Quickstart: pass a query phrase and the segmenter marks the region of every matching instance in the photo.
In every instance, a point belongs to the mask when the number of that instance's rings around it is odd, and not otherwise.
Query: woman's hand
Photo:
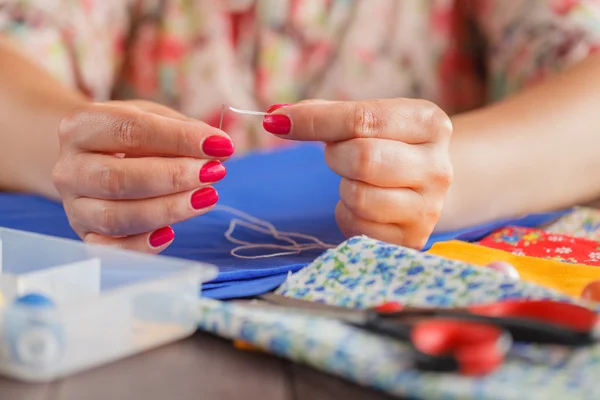
[[[172,242],[174,234],[169,225],[207,212],[218,201],[218,193],[209,185],[225,177],[225,167],[220,163],[234,152],[233,143],[225,133],[196,120],[189,119],[165,107],[147,102],[113,102],[104,104],[91,104],[63,119],[59,129],[60,145],[59,160],[53,172],[54,183],[61,196],[72,227],[84,241],[155,253],[160,252]]]
[[[293,140],[326,142],[325,159],[330,168],[342,177],[340,188],[340,200],[336,209],[336,219],[341,230],[348,236],[363,234],[373,238],[418,249],[425,245],[440,216],[453,174],[449,154],[449,143],[452,131],[450,118],[434,104],[422,100],[400,99],[353,102],[335,102],[313,101],[287,106],[277,105],[271,107],[262,124],[266,130],[281,137]]]

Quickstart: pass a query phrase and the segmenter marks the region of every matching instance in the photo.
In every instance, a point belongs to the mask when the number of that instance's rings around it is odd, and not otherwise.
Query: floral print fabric
[[[546,232],[542,230],[516,227],[507,227],[496,231],[483,239],[479,243],[480,245],[506,251],[516,255],[542,258],[571,263],[576,263],[596,266],[600,266],[600,243],[583,238],[572,237],[567,235]]]
[[[597,49],[600,42],[600,3],[594,0],[377,0],[51,0],[1,0],[0,5],[0,32],[9,35],[29,54],[63,81],[98,101],[129,98],[141,98],[166,104],[190,116],[217,126],[222,103],[245,109],[265,109],[272,103],[293,102],[307,98],[342,100],[394,97],[417,97],[434,101],[449,113],[465,111],[504,97],[523,87],[533,84],[581,60]],[[262,133],[259,119],[228,114],[224,126],[240,150],[280,143],[276,137]]]
[[[576,237],[581,237],[600,242],[600,210],[595,208],[587,207],[576,207],[574,211],[562,217],[543,229],[547,232],[558,234],[564,234]]]
[[[587,285],[594,281],[600,280],[600,268],[590,265],[567,263],[543,258],[515,255],[505,251],[460,241],[449,241],[435,243],[427,253],[476,265],[483,266],[496,261],[505,261],[512,265],[519,273],[521,280],[535,283],[547,288],[551,288],[576,297],[581,296],[582,292]]]
[[[410,348],[404,344],[361,331],[334,321],[249,309],[236,304],[202,299],[200,310],[200,328],[228,338],[240,338],[280,356],[304,363],[353,381],[408,398],[445,399],[535,399],[596,398],[597,377],[600,372],[600,346],[578,349],[570,349],[520,344],[515,345],[506,363],[497,372],[482,378],[473,378],[450,374],[421,372],[412,368]],[[306,268],[291,276],[277,292],[287,296],[353,307],[368,307],[391,299],[409,305],[447,307],[489,302],[511,298],[550,298],[567,301],[575,301],[559,293],[530,283],[512,280],[495,271],[383,243],[364,237],[356,237],[325,253]]]

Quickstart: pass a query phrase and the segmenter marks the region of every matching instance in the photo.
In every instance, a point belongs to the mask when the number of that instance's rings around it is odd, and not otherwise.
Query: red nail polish
[[[278,115],[268,115],[264,117],[263,124],[264,129],[269,132],[273,134],[280,135],[284,135],[289,133],[291,129],[291,121],[288,116],[284,115],[276,114]]]
[[[151,234],[149,238],[149,242],[151,247],[156,248],[160,247],[170,242],[174,239],[174,232],[171,227],[167,226],[159,229],[155,231]]]
[[[281,108],[289,106],[289,104],[274,104],[269,107],[266,112],[269,113],[271,113]]]
[[[205,183],[211,183],[219,181],[226,176],[226,168],[221,162],[217,161],[210,161],[203,165],[199,173],[200,182]]]
[[[206,155],[213,157],[227,157],[231,156],[234,152],[234,145],[232,141],[228,138],[221,136],[210,136],[204,140],[202,145],[203,151]]]
[[[218,193],[214,188],[210,187],[206,187],[198,190],[192,194],[191,200],[191,204],[194,209],[197,210],[203,209],[212,206],[217,203],[218,199]]]

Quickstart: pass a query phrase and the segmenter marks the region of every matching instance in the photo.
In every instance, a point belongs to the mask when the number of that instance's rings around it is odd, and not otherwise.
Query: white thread
[[[326,243],[313,236],[295,232],[281,232],[276,229],[274,225],[266,221],[259,219],[232,207],[221,205],[217,205],[212,209],[223,211],[231,214],[237,217],[232,219],[225,234],[226,239],[235,244],[240,245],[231,250],[230,254],[235,257],[245,259],[254,259],[267,258],[287,255],[298,254],[310,250],[325,250],[336,247],[336,245]],[[274,239],[289,243],[289,245],[285,245],[265,243],[253,243],[236,238],[232,235],[238,225],[262,234],[271,235]],[[240,254],[241,250],[260,249],[261,248],[282,250],[281,252],[251,256]],[[310,243],[300,243],[296,240],[304,239]]]
[[[231,111],[239,114],[250,115],[261,116],[265,116],[269,114],[265,112],[256,111],[244,110],[237,109],[232,107],[228,107]]]
[[[335,245],[327,244],[313,236],[303,234],[294,232],[279,232],[272,224],[267,221],[261,220],[232,207],[221,205],[216,205],[213,209],[230,213],[237,217],[231,220],[228,228],[225,234],[226,239],[235,244],[239,245],[230,251],[231,255],[238,258],[249,259],[255,259],[275,257],[286,255],[299,254],[304,251],[313,250],[325,250],[336,247]],[[263,234],[271,235],[274,239],[289,243],[289,245],[283,245],[264,243],[253,243],[241,240],[233,237],[233,232],[238,225]],[[265,248],[283,250],[282,252],[253,256],[248,256],[237,253],[241,250]],[[240,114],[262,116],[269,115],[265,112],[244,110],[228,107],[233,112]],[[223,103],[220,118],[219,129],[222,129],[223,122],[226,105]],[[303,239],[313,243],[299,243],[292,238]]]

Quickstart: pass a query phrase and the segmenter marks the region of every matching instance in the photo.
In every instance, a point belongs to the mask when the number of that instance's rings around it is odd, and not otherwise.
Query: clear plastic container
[[[196,329],[198,303],[202,283],[214,279],[219,271],[214,266],[180,259],[149,255],[99,246],[90,246],[77,241],[0,228],[0,290],[4,298],[0,311],[0,374],[25,381],[44,382],[59,378],[190,336]],[[51,303],[22,303],[22,295],[36,293],[50,299]]]

